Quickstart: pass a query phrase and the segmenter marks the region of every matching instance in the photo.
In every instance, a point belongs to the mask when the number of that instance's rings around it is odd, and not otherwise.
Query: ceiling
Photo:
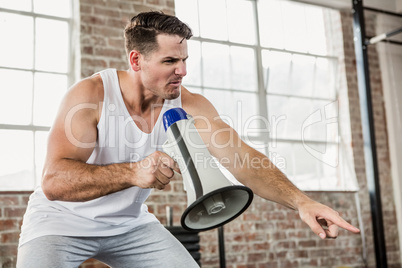
[[[362,0],[365,7],[369,7],[383,10],[393,12],[402,13],[402,0]],[[295,0],[299,2],[310,3],[317,5],[334,8],[339,9],[352,9],[352,1],[354,0]]]

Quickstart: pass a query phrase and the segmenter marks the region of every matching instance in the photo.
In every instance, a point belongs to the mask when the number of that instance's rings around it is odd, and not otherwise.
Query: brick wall
[[[364,161],[361,157],[355,157],[354,162],[355,169],[360,189],[359,194],[347,193],[307,193],[313,198],[332,207],[354,225],[358,225],[358,207],[362,213],[364,237],[353,235],[341,230],[339,239],[333,240],[322,240],[315,236],[305,224],[300,221],[296,212],[260,198],[256,197],[248,210],[238,218],[224,227],[225,233],[226,262],[228,268],[260,267],[375,267],[370,208],[365,174]],[[127,65],[124,51],[123,28],[127,20],[138,12],[146,10],[161,10],[170,14],[174,13],[174,0],[137,0],[133,1],[107,0],[81,0],[80,5],[81,76],[85,77],[105,68],[127,69]],[[394,222],[396,221],[394,203],[391,193],[392,187],[382,88],[377,52],[374,47],[369,50],[378,151],[386,240],[389,267],[401,267],[399,256],[400,252]],[[0,198],[0,267],[15,267],[18,235],[29,193],[1,193]],[[341,23],[338,28],[343,32],[343,49],[345,53],[345,63],[344,70],[346,74],[345,84],[348,88],[347,94],[349,99],[350,121],[352,128],[351,140],[355,156],[363,156],[363,149],[353,39],[351,13],[341,11]],[[172,205],[174,212],[174,225],[179,224],[181,214],[186,206],[186,198],[181,181],[174,180],[166,190],[154,192],[147,201],[150,211],[156,214],[162,223],[166,223],[166,204]],[[219,257],[217,231],[213,230],[201,233],[202,267],[219,267]],[[91,260],[84,263],[81,267],[106,267],[96,261]],[[367,17],[367,31],[374,31],[375,17]]]
[[[392,195],[393,189],[390,168],[389,150],[387,140],[386,121],[380,69],[377,50],[375,46],[369,46],[368,52],[370,77],[375,125],[375,132],[377,149],[382,203],[386,247],[388,263],[390,267],[401,267],[400,260],[400,253],[397,230],[395,227],[396,217],[394,200]],[[348,10],[342,13],[342,21],[344,40],[345,60],[347,81],[349,92],[349,105],[351,108],[351,116],[352,136],[354,155],[357,156],[364,155],[360,115],[359,101],[357,81],[356,64],[354,49],[352,23],[352,15]],[[361,204],[364,229],[368,255],[368,263],[370,267],[375,265],[375,258],[373,240],[369,199],[365,174],[365,166],[364,159],[360,157],[355,157],[355,167],[356,173],[361,189],[359,193]],[[375,36],[376,15],[368,12],[365,13],[366,29],[367,36]]]
[[[86,77],[91,75],[95,72],[108,68],[127,69],[128,65],[125,53],[124,46],[123,29],[127,22],[136,14],[143,11],[160,10],[168,14],[174,14],[174,0],[102,0],[80,0],[80,23],[81,61],[81,77]]]
[[[20,227],[22,223],[22,218],[25,211],[29,196],[30,193],[0,193],[0,267],[5,268],[11,268],[15,267],[15,264],[17,252],[17,248],[20,230]]]

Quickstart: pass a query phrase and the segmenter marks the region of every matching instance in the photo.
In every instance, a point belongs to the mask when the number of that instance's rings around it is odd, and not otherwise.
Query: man
[[[212,155],[219,159],[230,159],[228,168],[239,181],[250,188],[258,195],[298,211],[302,220],[320,237],[338,237],[338,226],[358,234],[358,229],[347,223],[332,209],[312,200],[299,190],[273,165],[264,165],[251,169],[244,165],[235,165],[235,159],[260,159],[266,162],[267,157],[242,142],[237,133],[220,119],[218,113],[208,100],[200,95],[191,93],[180,84],[186,73],[187,41],[191,36],[191,30],[175,17],[156,12],[147,12],[135,16],[125,28],[126,49],[130,68],[126,71],[105,70],[74,85],[65,96],[49,136],[47,155],[43,173],[42,187],[36,190],[31,196],[22,228],[17,267],[76,267],[86,259],[95,258],[113,267],[198,267],[193,259],[147,209],[144,203],[152,188],[164,189],[174,175],[174,171],[180,172],[175,162],[160,147],[166,139],[161,118],[164,112],[172,107],[181,107],[195,118],[195,125]]]

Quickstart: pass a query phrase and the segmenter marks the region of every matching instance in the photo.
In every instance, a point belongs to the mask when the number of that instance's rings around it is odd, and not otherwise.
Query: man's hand
[[[339,213],[328,207],[315,201],[311,200],[311,202],[305,203],[301,205],[298,209],[300,217],[312,230],[315,233],[322,239],[329,238],[335,238],[338,236],[339,228],[340,227],[349,231],[357,234],[361,231],[347,222],[339,215]]]
[[[147,188],[156,188],[161,190],[165,188],[169,184],[170,180],[174,175],[174,171],[180,173],[180,170],[177,164],[170,156],[165,153],[160,151],[156,151],[144,159],[138,162],[134,163],[135,165],[134,185],[144,189]]]

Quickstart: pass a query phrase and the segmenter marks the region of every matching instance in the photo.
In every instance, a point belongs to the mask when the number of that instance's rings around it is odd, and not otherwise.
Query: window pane
[[[290,77],[291,81],[291,95],[300,96],[311,97],[313,92],[315,71],[315,57],[294,54],[292,57],[292,63],[291,67],[292,69]]]
[[[0,66],[23,68],[30,69],[33,65],[33,21],[32,17],[25,16],[0,12],[0,34],[1,38],[0,47]]]
[[[189,40],[188,43],[188,54],[189,56],[186,62],[187,70],[187,74],[184,78],[184,83],[188,84],[189,85],[195,85],[199,86],[202,84],[201,81],[202,77],[201,76],[201,47],[200,42],[196,41],[193,41]]]
[[[262,58],[264,70],[264,76],[265,86],[270,93],[287,94],[291,94],[290,87],[290,80],[289,78],[291,70],[291,62],[292,58],[290,53],[277,52],[264,50],[262,52]]]
[[[199,36],[199,28],[198,9],[197,0],[175,0],[175,15],[182,21],[189,25],[191,29],[194,36]]]
[[[228,40],[227,26],[226,11],[226,7],[225,0],[203,0],[199,2],[200,26],[200,31],[202,37],[214,39],[219,40]]]
[[[204,92],[205,97],[212,102],[212,103],[217,110],[223,120],[226,122],[242,135],[256,135],[259,126],[258,118],[255,118],[258,113],[258,103],[257,94],[251,93],[236,92],[232,91],[215,90],[205,89]],[[257,129],[256,131],[253,130]]]
[[[36,21],[36,65],[35,67],[41,70],[51,71],[56,72],[68,72],[68,56],[69,42],[68,23],[60,21],[45,19],[41,19],[37,18]]]
[[[306,52],[308,51],[308,47],[306,35],[306,22],[304,9],[304,5],[288,2],[283,0],[281,4],[282,11],[282,15],[285,19],[283,21],[284,25],[285,45],[285,49],[295,51]]]
[[[270,47],[282,49],[284,48],[284,33],[282,13],[280,1],[258,1],[258,11],[260,35],[260,41],[262,46],[266,47]]]
[[[34,106],[33,121],[35,125],[49,126],[51,125],[56,114],[60,103],[62,98],[66,91],[67,87],[67,75],[59,75],[43,73],[35,73],[34,92]]]
[[[231,77],[232,79],[231,88],[236,89],[246,90],[253,91],[257,91],[257,76],[255,54],[253,49],[249,48],[239,47],[235,46],[231,46],[230,50],[231,58],[231,68],[232,72]]]
[[[198,87],[185,86],[187,87],[185,88],[191,92],[191,93],[202,94],[202,89]]]
[[[312,56],[293,54],[282,52],[262,50],[262,58],[264,70],[265,87],[268,85],[267,90],[270,93],[317,98],[336,99],[336,86],[335,82],[337,61],[332,58],[320,58]]]
[[[303,141],[313,140],[317,141],[330,142],[339,142],[338,138],[339,134],[338,123],[338,102],[327,103],[323,101],[313,100],[311,110],[311,114],[309,115],[303,120],[301,128],[302,133],[301,133]]]
[[[0,183],[2,190],[29,190],[33,188],[33,137],[31,131],[0,130]]]
[[[292,148],[294,156],[294,164],[295,174],[297,174],[296,178],[300,181],[304,179],[310,179],[308,180],[314,179],[315,176],[319,174],[319,169],[318,171],[319,166],[317,164],[317,159],[314,159],[312,155],[311,156],[301,143],[293,143]]]
[[[256,136],[258,132],[259,123],[259,119],[257,118],[258,114],[258,95],[253,93],[233,92],[232,99],[225,101],[229,101],[229,105],[232,105],[234,110],[233,117],[236,121],[235,122],[236,129],[239,133],[239,134],[243,136],[247,135],[252,136]]]
[[[322,8],[285,1],[258,1],[260,36],[261,46],[270,47],[295,51],[315,53],[321,55],[326,55],[327,51],[325,30],[325,26]]]
[[[44,162],[46,154],[48,132],[42,131],[38,131],[36,132],[35,133],[35,159],[36,179],[36,185],[34,186],[37,186],[41,184],[41,180]]]
[[[337,175],[339,167],[338,166],[338,149],[337,145],[329,144],[314,145],[317,151],[310,149],[312,145],[311,143],[300,143],[278,142],[272,148],[270,145],[270,152],[269,156],[271,160],[275,164],[300,188],[306,190],[324,190],[345,189],[345,185]]]
[[[229,41],[240,43],[251,44],[256,44],[256,39],[255,18],[253,8],[253,1],[235,0],[228,0],[227,3],[228,24],[229,36]]]
[[[316,65],[316,72],[314,84],[314,97],[319,97],[323,98],[336,99],[336,86],[335,82],[336,72],[337,61],[333,59],[317,58]]]
[[[311,5],[305,6],[306,24],[308,37],[305,39],[308,43],[308,52],[321,55],[327,55],[327,47],[324,17],[323,14],[323,9],[319,7],[315,7]]]
[[[204,86],[209,87],[229,88],[231,79],[230,74],[230,65],[229,46],[225,45],[210,43],[202,43],[203,63],[203,76]]]
[[[233,127],[234,125],[234,121],[235,121],[233,117],[235,104],[230,101],[232,98],[232,92],[230,91],[204,89],[204,95],[214,106],[217,110],[219,114],[226,123]]]
[[[273,163],[274,164],[283,172],[289,177],[295,174],[295,164],[294,153],[292,145],[292,143],[280,142],[279,142],[275,140],[271,140],[269,144],[269,151],[268,156]]]
[[[58,1],[50,0],[34,0],[34,12],[37,13],[54,16],[67,18],[72,16],[71,15],[71,11],[70,0],[56,0]]]
[[[325,141],[327,140],[327,135],[333,136],[333,134],[327,132],[327,124],[335,122],[333,118],[327,119],[324,112],[320,111],[324,109],[327,102],[323,101],[290,97],[274,96],[269,95],[267,98],[269,117],[271,121],[275,120],[276,124],[273,124],[274,130],[271,134],[271,138],[276,137],[284,139],[289,139],[302,140],[302,138],[309,140],[311,139]]]
[[[0,79],[2,86],[0,90],[0,124],[19,124],[26,125],[31,123],[32,103],[32,85],[33,81],[31,72],[19,71],[0,69]]]
[[[292,177],[293,181],[296,185],[305,189],[310,189],[314,187],[320,188],[320,184],[323,178],[319,175],[321,175],[319,162],[310,154],[305,150],[301,144],[294,144],[293,149],[295,156],[295,160],[294,165],[295,169],[295,173]]]
[[[32,11],[31,0],[0,0],[0,7],[3,8],[15,10],[28,11]]]
[[[337,177],[338,167],[338,156],[337,145],[322,144],[320,149],[317,151],[309,149],[309,144],[296,144],[294,147],[296,158],[296,175],[292,178],[296,185],[306,190],[330,190],[339,189],[341,179]],[[332,165],[336,163],[336,167]]]
[[[255,91],[257,91],[257,84],[256,67],[254,50],[250,48],[237,47],[211,43],[203,43],[202,47],[203,57],[203,67],[204,85],[208,87],[213,87],[237,89]]]

